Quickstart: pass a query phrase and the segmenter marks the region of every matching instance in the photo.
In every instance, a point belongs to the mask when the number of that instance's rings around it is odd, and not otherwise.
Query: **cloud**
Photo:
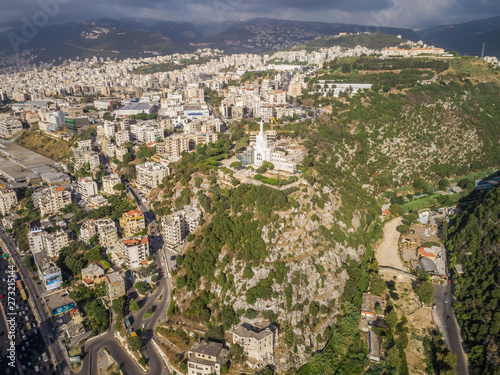
[[[264,17],[327,22],[334,22],[403,27],[424,27],[446,23],[461,22],[488,17],[500,14],[500,2],[495,0],[325,0],[174,0],[23,0],[16,0],[4,4],[0,16],[0,30],[18,27],[23,23],[23,16],[31,20],[37,14],[45,9],[57,9],[50,17],[49,23],[58,23],[72,21],[78,22],[91,19],[108,18],[148,18],[160,20],[189,21],[217,21],[256,17]]]

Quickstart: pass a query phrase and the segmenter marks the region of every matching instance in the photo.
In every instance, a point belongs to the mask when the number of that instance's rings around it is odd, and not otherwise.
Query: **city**
[[[258,36],[241,44],[251,52],[254,44],[268,52],[227,54],[221,49],[198,46],[193,52],[122,58],[95,56],[9,66],[0,75],[0,259],[2,316],[0,320],[0,367],[5,374],[285,374],[358,373],[463,374],[494,373],[500,364],[498,357],[497,254],[490,244],[498,243],[499,165],[498,55],[473,57],[423,41],[377,32],[342,32],[328,36],[314,29],[302,36],[300,30],[266,26],[247,29]],[[484,296],[471,291],[471,279],[486,262],[491,278],[482,280],[489,303],[466,306]],[[96,26],[79,36],[91,41],[112,35],[114,29]],[[478,310],[487,311],[483,328],[479,328]],[[490,225],[483,221],[483,212],[489,210]]]

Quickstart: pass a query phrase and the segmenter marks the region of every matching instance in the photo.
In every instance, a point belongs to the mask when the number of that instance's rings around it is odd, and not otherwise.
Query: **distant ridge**
[[[495,17],[458,24],[446,25],[434,27],[417,32],[421,39],[429,44],[434,44],[443,48],[456,51],[464,55],[469,55],[480,56],[482,51],[483,43],[485,43],[485,56],[495,56],[500,58],[500,16]]]

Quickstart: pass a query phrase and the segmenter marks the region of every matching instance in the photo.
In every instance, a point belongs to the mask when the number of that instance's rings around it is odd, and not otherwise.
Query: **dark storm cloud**
[[[181,21],[217,21],[255,17],[264,17],[331,22],[337,22],[404,27],[421,27],[445,23],[461,22],[498,15],[500,14],[500,2],[495,0],[325,0],[149,0],[18,0],[2,3],[0,11],[0,30],[21,26],[26,18],[31,20],[42,12],[49,14],[48,23],[54,23],[104,18],[146,18]]]

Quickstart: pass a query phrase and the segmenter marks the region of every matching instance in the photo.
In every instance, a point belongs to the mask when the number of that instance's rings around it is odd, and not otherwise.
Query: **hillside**
[[[52,159],[57,161],[61,161],[67,158],[70,153],[70,143],[44,134],[38,131],[25,131],[17,138],[16,143],[26,148]]]
[[[351,48],[358,46],[374,49],[381,49],[387,47],[393,47],[398,45],[403,42],[407,41],[407,39],[401,39],[394,35],[376,32],[376,33],[356,35],[352,35],[337,37],[323,37],[315,39],[305,43],[305,47],[309,49],[326,48],[336,46]]]
[[[155,212],[160,215],[190,204],[200,204],[205,213],[203,226],[191,240],[183,256],[178,257],[179,269],[176,273],[176,312],[168,323],[207,332],[206,337],[220,340],[234,325],[244,322],[255,323],[263,319],[275,321],[282,332],[275,351],[277,371],[297,370],[328,343],[329,348],[313,361],[314,367],[329,360],[330,356],[341,356],[335,368],[346,373],[356,373],[367,366],[366,347],[361,341],[357,328],[361,294],[379,282],[371,248],[381,234],[381,206],[397,196],[404,200],[409,195],[437,190],[439,182],[500,165],[500,146],[496,135],[500,133],[500,109],[495,105],[499,88],[498,77],[484,62],[458,59],[444,63],[437,60],[398,60],[398,66],[382,65],[377,61],[364,58],[348,58],[335,62],[318,73],[331,78],[367,80],[376,84],[375,89],[346,98],[321,97],[309,94],[298,99],[309,104],[323,104],[323,113],[319,118],[287,126],[310,152],[302,164],[303,178],[295,187],[280,191],[268,186],[240,184],[211,169],[229,150],[229,142],[224,138],[216,145],[183,158],[156,199]],[[383,363],[387,370],[404,368],[406,360]],[[233,140],[239,141],[240,124],[234,123],[231,129]],[[432,202],[437,206],[450,203],[445,196]],[[391,356],[405,355],[402,344]],[[436,81],[426,85],[420,83],[423,76]],[[402,328],[395,328],[395,335],[404,336]],[[313,80],[309,83],[313,88],[318,81]]]
[[[259,18],[247,20],[213,23],[198,27],[192,23],[182,22],[124,19],[119,20],[103,19],[79,23],[68,23],[49,26],[40,29],[36,36],[25,43],[20,43],[15,50],[8,37],[10,31],[19,36],[21,30],[15,29],[0,33],[0,59],[12,56],[16,53],[26,61],[61,62],[66,59],[83,58],[96,56],[106,58],[122,58],[193,52],[200,47],[208,47],[222,49],[227,53],[258,52],[287,48],[303,44],[316,38],[335,35],[341,32],[354,33],[368,31],[378,31],[392,35],[401,35],[405,38],[417,40],[417,36],[412,30],[386,27],[374,28],[369,26],[316,22],[309,22]],[[1,60],[2,64],[19,64],[18,60]]]
[[[451,254],[450,263],[451,268],[459,265],[463,265],[463,274],[454,273],[453,278],[456,285],[454,294],[456,298],[454,305],[458,322],[461,328],[462,336],[469,350],[469,358],[473,366],[473,374],[497,374],[500,367],[499,349],[500,345],[500,314],[498,307],[500,296],[499,282],[500,256],[500,188],[496,187],[468,207],[451,222],[447,235],[447,246]]]
[[[495,56],[500,58],[500,24],[500,17],[494,17],[486,19],[459,24],[445,25],[423,30],[418,32],[419,37],[427,43],[436,45],[446,49],[456,51],[464,55],[480,56],[483,48],[483,43],[486,43],[485,48],[485,56]]]

